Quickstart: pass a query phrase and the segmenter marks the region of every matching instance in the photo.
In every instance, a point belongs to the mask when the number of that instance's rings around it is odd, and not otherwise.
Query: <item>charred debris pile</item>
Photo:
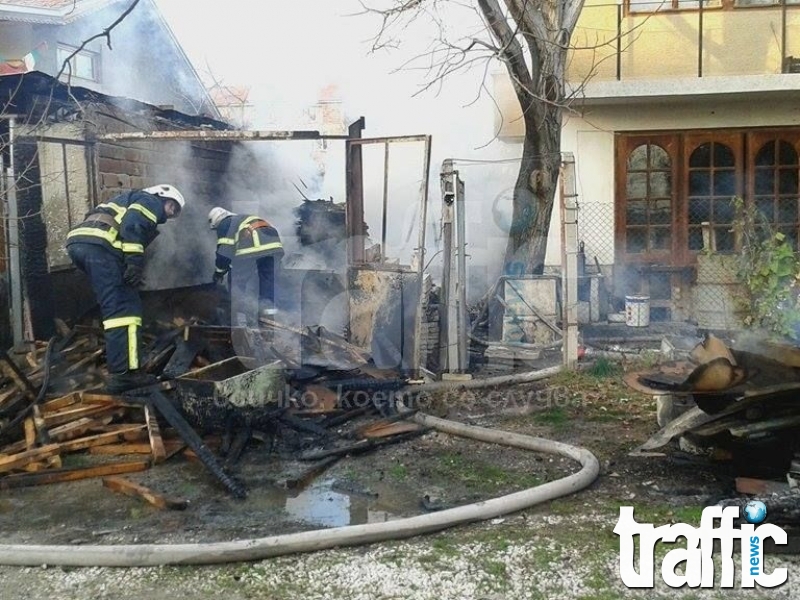
[[[233,496],[243,498],[247,493],[247,482],[236,478],[236,464],[245,451],[288,454],[295,460],[309,462],[308,471],[317,473],[343,456],[353,455],[418,436],[426,430],[406,418],[414,411],[398,415],[390,398],[408,382],[399,372],[374,368],[367,353],[321,327],[296,328],[268,321],[257,329],[212,326],[195,319],[173,318],[170,322],[157,321],[145,331],[143,369],[160,379],[155,385],[114,396],[102,387],[106,374],[102,328],[98,321],[59,326],[59,333],[48,341],[35,342],[23,350],[0,352],[0,489],[5,489],[97,477],[110,489],[138,496],[159,507],[183,508],[186,504],[143,487],[123,476],[172,460],[199,460],[211,475],[209,484],[223,487]]]
[[[729,467],[738,494],[761,498],[770,506],[771,519],[800,526],[800,348],[794,344],[744,334],[728,343],[711,334],[706,334],[702,342],[653,369],[628,374],[625,379],[630,387],[657,397],[660,430],[634,451],[633,455],[668,455],[681,451],[686,459],[709,461]],[[740,504],[742,498],[730,500]]]

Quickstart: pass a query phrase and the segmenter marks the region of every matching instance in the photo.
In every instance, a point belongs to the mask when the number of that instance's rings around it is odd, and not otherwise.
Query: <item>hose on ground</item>
[[[454,422],[417,412],[413,418],[418,423],[445,433],[480,441],[562,456],[578,462],[581,466],[580,470],[564,478],[500,497],[436,512],[392,521],[348,526],[235,541],[186,544],[93,545],[0,545],[0,564],[19,566],[59,565],[66,566],[139,567],[182,564],[212,564],[260,560],[278,556],[406,538],[438,531],[458,525],[488,519],[523,510],[553,499],[574,493],[590,485],[599,475],[599,464],[595,456],[586,449],[546,439]],[[545,377],[549,374],[526,381]]]

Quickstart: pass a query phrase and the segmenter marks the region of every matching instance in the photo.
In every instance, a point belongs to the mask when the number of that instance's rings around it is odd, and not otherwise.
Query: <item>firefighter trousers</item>
[[[138,369],[140,361],[142,310],[141,298],[137,290],[124,282],[123,276],[125,267],[124,260],[109,249],[97,244],[75,242],[67,246],[68,253],[75,266],[87,275],[101,309],[106,349],[106,361],[110,373],[115,374]]]
[[[235,259],[231,266],[231,296],[233,325],[237,324],[237,315],[244,315],[249,324],[256,326],[260,310],[261,311],[275,308],[275,292],[276,270],[279,266],[280,256],[269,255],[255,259]]]

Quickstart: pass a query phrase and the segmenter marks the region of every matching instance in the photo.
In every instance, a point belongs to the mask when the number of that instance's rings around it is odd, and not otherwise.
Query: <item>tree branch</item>
[[[72,75],[70,61],[83,50],[90,43],[98,38],[105,37],[108,48],[112,50],[110,32],[118,25],[129,15],[139,2],[141,0],[134,0],[123,13],[110,25],[101,32],[92,36],[85,40],[68,56],[64,60],[60,69],[55,78],[57,81],[64,73],[69,66],[68,86]]]

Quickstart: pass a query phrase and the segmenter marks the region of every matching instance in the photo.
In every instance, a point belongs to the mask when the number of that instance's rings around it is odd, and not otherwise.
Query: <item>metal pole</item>
[[[456,194],[456,219],[457,253],[458,327],[458,372],[466,372],[468,368],[468,338],[467,297],[466,290],[467,284],[466,261],[466,229],[465,225],[466,217],[464,190],[463,183],[460,179],[457,169],[453,174],[453,184]]]
[[[6,188],[8,229],[8,235],[10,294],[10,309],[14,346],[24,342],[24,313],[20,247],[19,222],[19,214],[17,202],[14,146],[15,128],[16,122],[12,116],[9,120],[9,165],[6,172],[7,178]]]
[[[621,42],[622,30],[623,6],[621,0],[618,0],[617,7],[617,29],[616,52],[616,80],[621,80],[621,58],[622,46]]]
[[[451,325],[454,321],[451,317],[451,298],[453,223],[454,200],[455,200],[451,174],[453,169],[452,161],[448,159],[443,162],[441,172],[442,202],[442,215],[443,265],[441,295],[440,330],[439,340],[440,344],[440,370],[449,372],[451,368],[451,355],[450,346],[452,338]]]
[[[426,237],[428,194],[432,137],[429,135],[424,137],[425,151],[423,162],[423,169],[420,194],[421,199],[420,220],[418,236],[418,270],[417,277],[419,298],[414,323],[414,331],[412,365],[413,373],[418,376],[421,368],[422,322],[424,315],[425,298],[424,293],[424,273],[426,264]]]
[[[568,368],[574,368],[578,359],[577,294],[577,211],[574,155],[570,153],[563,153],[560,191],[562,246],[562,282],[563,342],[562,349],[564,366]]]
[[[781,0],[781,62],[780,64],[781,72],[788,72],[785,66],[786,58],[786,42],[787,20],[787,5],[786,0]]]
[[[704,13],[703,6],[704,0],[699,0],[698,23],[698,78],[703,76],[703,22]]]
[[[386,242],[387,244],[387,230],[388,208],[388,190],[389,168],[389,153],[390,145],[387,141],[385,144],[384,167],[383,198],[382,221],[381,254],[380,262],[385,262],[387,255]]]

